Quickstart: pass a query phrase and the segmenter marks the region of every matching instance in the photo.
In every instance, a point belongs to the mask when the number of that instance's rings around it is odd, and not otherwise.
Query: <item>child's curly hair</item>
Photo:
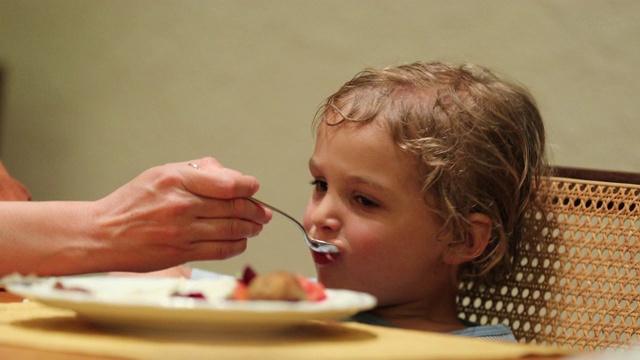
[[[519,242],[527,233],[525,226],[526,211],[533,204],[541,177],[547,174],[544,125],[534,99],[524,87],[499,77],[486,68],[471,64],[456,66],[438,62],[430,63],[416,63],[380,69],[369,68],[358,74],[327,99],[316,115],[313,126],[317,129],[322,122],[332,126],[347,121],[365,122],[374,120],[387,122],[396,144],[416,155],[426,202],[427,193],[435,198],[434,210],[442,217],[444,224],[443,230],[455,241],[466,241],[469,235],[467,215],[478,212],[487,215],[493,222],[492,236],[488,246],[481,255],[462,269],[461,276],[486,276],[491,272],[493,279],[508,274]]]

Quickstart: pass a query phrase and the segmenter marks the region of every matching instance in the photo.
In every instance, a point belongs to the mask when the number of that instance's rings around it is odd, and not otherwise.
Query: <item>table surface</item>
[[[26,360],[33,359],[64,360],[76,360],[99,359],[119,359],[117,358],[100,356],[70,353],[47,351],[36,349],[32,349],[12,346],[0,343],[0,359],[22,359]],[[8,303],[21,302],[23,299],[0,288],[0,303]]]
[[[122,359],[115,357],[109,357],[101,355],[91,355],[75,353],[60,352],[8,345],[0,343],[0,359],[40,359],[44,358],[54,360],[64,359],[69,360],[84,359],[82,360],[93,359]],[[7,292],[3,289],[0,289],[0,303],[11,303],[22,302],[23,299],[17,296]],[[559,355],[530,355],[532,356],[521,357],[517,359],[538,360],[563,359],[567,357]]]

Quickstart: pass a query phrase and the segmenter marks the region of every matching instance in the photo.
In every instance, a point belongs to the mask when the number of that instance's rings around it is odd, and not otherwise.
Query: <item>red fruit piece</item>
[[[248,285],[245,284],[240,280],[239,279],[230,296],[231,300],[247,300],[248,298]]]
[[[241,279],[239,281],[245,285],[249,285],[252,280],[257,276],[257,273],[250,267],[252,266],[247,265],[244,269]]]
[[[320,301],[326,299],[326,294],[324,285],[318,282],[309,279],[303,276],[297,276],[298,281],[304,290],[307,296],[307,301]]]
[[[176,292],[171,295],[173,297],[182,297],[200,299],[206,299],[205,295],[199,292],[192,292],[183,294],[178,292]]]

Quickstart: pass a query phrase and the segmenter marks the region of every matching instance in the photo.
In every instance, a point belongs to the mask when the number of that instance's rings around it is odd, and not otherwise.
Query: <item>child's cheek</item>
[[[311,220],[311,215],[314,209],[314,207],[311,200],[308,203],[303,215],[302,223],[305,229],[309,232],[312,228],[313,224]]]
[[[346,241],[352,252],[360,257],[369,259],[370,258],[374,258],[380,255],[379,253],[384,245],[381,235],[384,236],[382,232],[376,231],[375,227],[367,226],[360,226],[353,229],[346,234]]]

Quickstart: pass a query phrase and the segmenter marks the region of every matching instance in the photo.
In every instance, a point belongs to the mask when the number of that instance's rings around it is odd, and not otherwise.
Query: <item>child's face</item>
[[[379,306],[391,305],[423,300],[432,291],[438,291],[445,282],[450,284],[453,269],[441,260],[447,245],[447,239],[436,239],[441,227],[441,221],[428,207],[421,192],[417,166],[412,156],[402,151],[393,141],[389,131],[376,122],[360,124],[346,122],[333,127],[322,124],[318,133],[315,150],[310,160],[309,167],[316,184],[304,215],[304,224],[314,237],[332,242],[342,250],[331,262],[325,255],[313,254],[319,280],[329,288],[344,288],[371,293],[379,299]]]

